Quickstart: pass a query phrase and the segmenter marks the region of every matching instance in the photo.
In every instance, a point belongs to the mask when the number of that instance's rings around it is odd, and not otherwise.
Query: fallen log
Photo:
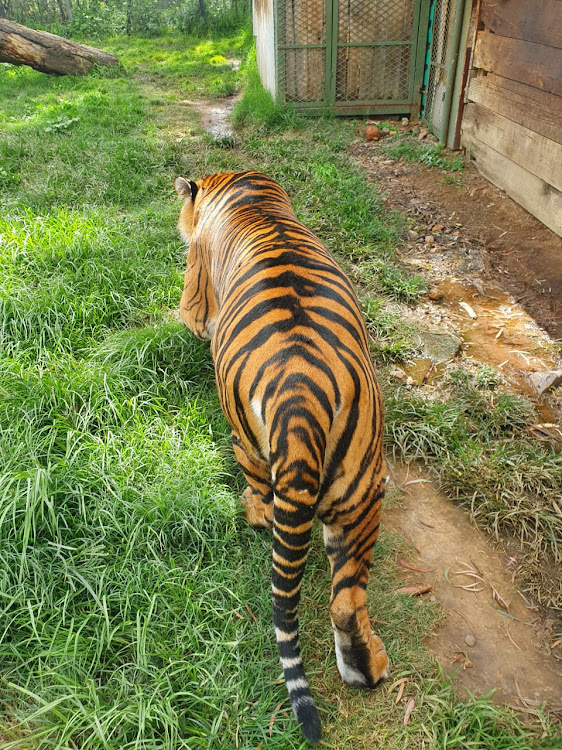
[[[95,64],[115,66],[119,65],[118,57],[96,48],[76,43],[62,37],[49,33],[32,29],[0,17],[0,61],[18,65],[27,65],[41,72],[58,75],[72,74],[77,75],[88,73]]]

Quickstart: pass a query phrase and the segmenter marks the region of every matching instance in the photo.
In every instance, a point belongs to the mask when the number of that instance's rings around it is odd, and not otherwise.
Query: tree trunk
[[[89,72],[95,64],[116,66],[120,63],[117,58],[111,54],[95,48],[73,42],[62,37],[45,32],[33,30],[11,21],[0,18],[0,62],[6,62],[18,65],[27,65],[39,71],[58,75],[69,74],[79,75]]]
[[[57,0],[62,20],[65,23],[72,21],[73,12],[72,11],[71,0]]]
[[[205,26],[207,23],[207,16],[205,4],[205,0],[199,0],[199,6],[201,15],[203,19]]]

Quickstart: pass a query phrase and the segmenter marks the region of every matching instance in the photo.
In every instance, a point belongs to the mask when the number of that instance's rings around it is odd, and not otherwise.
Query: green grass
[[[171,182],[180,173],[192,178],[223,169],[259,168],[272,174],[288,189],[298,213],[362,282],[372,329],[379,338],[381,359],[403,359],[411,349],[408,330],[400,327],[384,299],[413,300],[423,291],[424,283],[401,272],[392,259],[403,219],[385,214],[382,202],[350,165],[345,151],[353,136],[352,126],[331,120],[305,121],[292,115],[280,123],[246,123],[233,144],[214,141],[201,132],[191,99],[230,93],[241,81],[225,60],[246,54],[248,38],[244,32],[229,39],[204,41],[177,35],[156,39],[110,40],[105,46],[118,53],[123,65],[117,75],[53,78],[29,70],[0,66],[0,290],[0,744],[5,748],[102,749],[301,748],[302,740],[289,709],[276,652],[270,613],[270,537],[246,527],[237,501],[243,484],[229,445],[229,432],[219,409],[208,348],[176,321],[185,252],[175,229],[179,206]],[[337,675],[328,615],[329,577],[319,532],[316,528],[302,608],[303,641],[308,672],[325,723],[327,747],[371,747],[376,740],[390,750],[467,747],[514,750],[534,745],[537,734],[485,699],[461,701],[433,664],[422,643],[440,617],[432,603],[393,595],[397,573],[392,561],[404,542],[386,533],[378,547],[369,595],[372,615],[391,623],[379,629],[392,656],[395,679],[408,674],[417,709],[406,729],[389,687],[370,695],[343,688]],[[489,428],[491,435],[509,429],[500,413]]]
[[[387,140],[384,145],[384,150],[391,159],[423,164],[428,167],[434,167],[446,172],[459,172],[463,170],[465,165],[462,156],[448,154],[444,149],[443,145],[438,143],[424,143],[419,141],[417,137],[395,132]]]
[[[528,399],[508,392],[490,367],[484,367],[469,375],[461,365],[450,373],[443,389],[438,394],[398,387],[387,400],[387,424],[388,442],[395,454],[413,461],[423,461],[438,476],[442,487],[453,497],[469,507],[474,518],[482,525],[498,536],[514,538],[522,548],[521,564],[527,577],[526,589],[545,606],[558,607],[560,603],[559,573],[562,566],[562,527],[558,499],[562,494],[562,455],[554,445],[530,439],[526,429],[536,422],[536,415]]]

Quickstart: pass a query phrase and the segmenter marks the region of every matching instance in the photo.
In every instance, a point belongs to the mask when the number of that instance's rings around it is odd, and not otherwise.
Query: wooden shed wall
[[[480,172],[553,230],[562,236],[562,0],[481,0],[472,63],[472,69],[462,124],[462,144],[474,160]]]

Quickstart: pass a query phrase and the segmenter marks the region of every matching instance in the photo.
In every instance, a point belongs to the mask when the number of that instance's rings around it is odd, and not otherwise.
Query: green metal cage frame
[[[325,18],[325,36],[323,43],[311,44],[288,44],[281,38],[285,28],[285,20],[286,0],[274,0],[277,85],[278,99],[284,103],[291,102],[298,110],[314,114],[324,111],[330,111],[342,115],[405,115],[416,116],[420,114],[430,4],[431,0],[413,0],[413,16],[410,39],[401,41],[343,42],[338,40],[338,28],[340,0],[324,0]],[[408,79],[408,96],[404,98],[357,100],[346,101],[338,100],[336,72],[339,51],[345,49],[356,49],[361,47],[372,48],[410,47]],[[324,52],[324,75],[323,98],[315,101],[303,101],[287,100],[285,86],[287,78],[287,53],[293,50],[319,50]]]

